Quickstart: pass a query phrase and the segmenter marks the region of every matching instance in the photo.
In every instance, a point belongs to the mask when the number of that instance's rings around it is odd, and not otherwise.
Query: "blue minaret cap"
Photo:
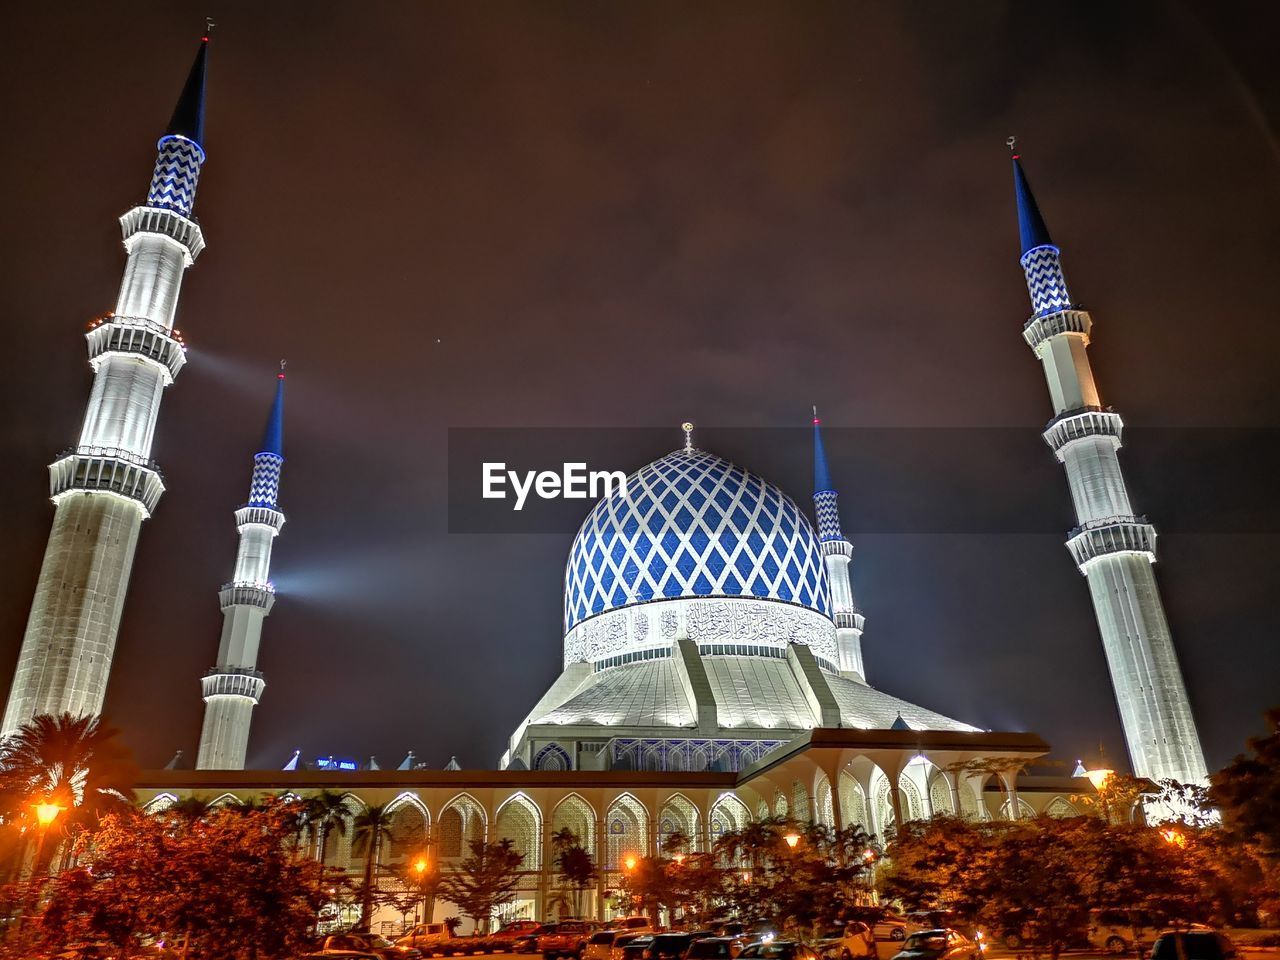
[[[283,414],[285,375],[282,369],[277,378],[277,387],[268,419],[260,452],[274,455],[283,459]]]
[[[814,443],[814,494],[834,490],[830,475],[822,439],[820,427],[820,422],[815,406],[813,419]]]
[[[1013,166],[1017,207],[1022,255],[1038,247],[1052,245],[1052,241],[1019,160],[1019,156],[1015,154],[1013,158]]]
[[[205,96],[209,39],[207,33],[202,39],[187,79],[165,134],[184,137],[203,147],[204,133]]]

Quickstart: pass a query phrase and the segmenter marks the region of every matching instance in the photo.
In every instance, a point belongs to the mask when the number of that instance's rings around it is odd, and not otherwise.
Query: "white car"
[[[396,946],[420,948],[437,946],[450,939],[448,927],[443,923],[425,923],[416,925],[406,934],[395,941]]]

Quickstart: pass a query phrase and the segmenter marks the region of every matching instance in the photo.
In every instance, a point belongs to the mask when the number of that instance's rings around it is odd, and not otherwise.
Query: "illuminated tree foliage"
[[[209,960],[287,957],[304,950],[306,937],[337,880],[325,876],[324,868],[297,850],[293,840],[298,829],[299,805],[272,801],[259,808],[218,807],[197,818],[183,812],[148,816],[135,811],[107,815],[96,835],[80,837],[76,845],[77,865],[49,880],[44,911],[33,926],[46,951],[54,952],[76,942],[108,941],[122,958],[135,952],[148,938],[163,938]]]
[[[494,843],[486,843],[482,840],[469,840],[470,855],[464,858],[455,870],[443,877],[440,883],[440,895],[454,903],[485,932],[495,909],[513,900],[520,878],[519,871],[524,859],[523,855],[515,850],[511,839],[503,839]]]

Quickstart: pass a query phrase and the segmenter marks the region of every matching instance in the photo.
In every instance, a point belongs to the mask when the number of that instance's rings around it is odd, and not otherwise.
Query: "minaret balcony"
[[[833,616],[833,620],[837,629],[849,629],[862,632],[864,628],[865,618],[859,609],[855,606],[852,610],[844,612],[836,612]]]
[[[1098,437],[1109,439],[1115,449],[1120,449],[1123,421],[1118,413],[1097,407],[1091,407],[1065,412],[1048,423],[1042,436],[1060,463],[1065,461],[1064,451],[1067,446],[1076,441]]]
[[[1053,337],[1065,334],[1074,334],[1082,336],[1087,346],[1091,327],[1091,318],[1087,312],[1074,309],[1068,309],[1041,316],[1034,316],[1025,323],[1023,337],[1039,358],[1042,345]]]
[[[121,227],[126,251],[131,253],[134,239],[140,234],[147,233],[165,236],[180,244],[184,249],[184,259],[187,266],[191,266],[206,246],[201,228],[194,220],[183,216],[175,211],[158,207],[138,206],[130,210],[120,218]]]
[[[266,685],[262,674],[256,670],[240,668],[213,668],[201,679],[202,697],[206,702],[215,697],[222,696],[240,697],[252,700],[255,705],[259,702]]]
[[[114,494],[134,501],[142,507],[144,518],[150,517],[165,489],[162,477],[155,462],[123,449],[106,447],[82,446],[65,452],[50,466],[50,495],[55,504],[76,492]]]
[[[171,385],[186,362],[186,347],[180,337],[154,321],[144,318],[108,315],[93,322],[87,335],[90,365],[96,373],[105,358],[111,355],[129,356],[153,362],[161,368],[166,386]]]
[[[853,550],[852,544],[848,540],[841,537],[840,539],[824,540],[820,542],[820,548],[823,556],[841,556],[847,558],[851,558]]]
[[[273,536],[278,534],[285,522],[285,516],[281,511],[267,507],[245,505],[236,510],[235,517],[237,528],[241,529],[247,525],[256,524],[270,526],[273,531]]]
[[[269,614],[275,602],[274,589],[270,583],[240,582],[225,583],[219,590],[220,609],[225,610],[233,606],[251,606],[261,608],[265,615]]]
[[[1126,553],[1144,555],[1151,564],[1156,561],[1155,547],[1157,534],[1154,527],[1142,516],[1113,516],[1090,521],[1072,530],[1066,545],[1081,572],[1086,573],[1090,565],[1107,556]]]

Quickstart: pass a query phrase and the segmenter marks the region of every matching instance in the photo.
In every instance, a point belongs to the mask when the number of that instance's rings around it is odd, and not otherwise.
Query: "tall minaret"
[[[205,247],[202,231],[191,215],[204,156],[204,105],[208,36],[202,42],[165,135],[158,142],[158,154],[145,203],[130,210],[120,219],[127,262],[115,310],[91,324],[87,335],[90,366],[95,376],[78,443],[52,463],[50,484],[55,513],[0,735],[7,735],[38,714],[100,714],[141,522],[151,515],[165,488],[160,473],[150,456],[162,393],[185,364],[185,347],[173,324],[183,274]]]
[[[216,666],[201,679],[202,693],[206,705],[196,769],[243,770],[253,708],[258,704],[266,684],[256,666],[263,621],[270,612],[275,599],[269,573],[273,542],[286,520],[278,508],[278,495],[283,456],[283,409],[285,376],[282,365],[262,444],[255,456],[248,502],[234,513],[240,538],[233,580],[220,588],[219,597],[224,619]]]
[[[866,677],[861,648],[861,641],[865,620],[854,600],[849,571],[853,547],[841,530],[838,506],[838,495],[831,480],[821,435],[820,422],[815,406],[812,420],[814,441],[814,500],[819,539],[831,591],[833,618],[836,625],[840,672],[845,676],[866,683]]]
[[[1086,352],[1090,340],[1091,318],[1073,305],[1059,261],[1059,250],[1051,240],[1016,154],[1013,165],[1022,254],[1021,259],[1034,311],[1024,327],[1024,338],[1042,362],[1055,414],[1043,437],[1066,470],[1078,524],[1066,543],[1082,574],[1087,578],[1107,658],[1134,774],[1156,780],[1168,778],[1187,783],[1206,781],[1206,766],[1154,573],[1156,530],[1144,517],[1134,515],[1118,459],[1123,424],[1120,415],[1101,405]]]

